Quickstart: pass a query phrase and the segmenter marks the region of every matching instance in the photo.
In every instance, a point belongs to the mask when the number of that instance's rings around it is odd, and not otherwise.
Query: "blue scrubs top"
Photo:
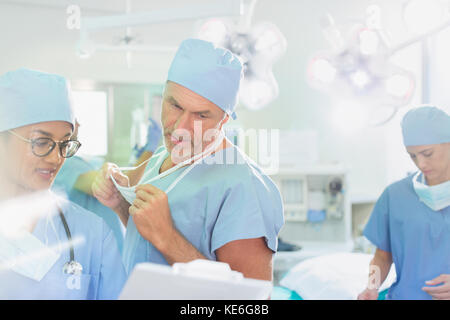
[[[206,158],[186,175],[179,182],[168,194],[168,199],[174,225],[181,234],[208,259],[216,260],[215,251],[227,243],[234,240],[264,237],[268,247],[275,253],[277,248],[277,236],[284,222],[282,201],[280,193],[273,181],[260,170],[256,164],[243,154],[234,146],[215,153]],[[125,239],[123,257],[126,270],[130,272],[137,263],[148,262],[168,264],[162,254],[149,242],[142,238],[137,229],[131,216],[128,221]],[[157,165],[160,153],[167,152],[162,145],[155,152],[146,167],[146,172],[152,177],[158,176],[161,164]],[[188,167],[184,167],[165,177],[156,181],[152,184],[163,191]]]
[[[387,187],[377,202],[363,233],[377,248],[391,253],[396,270],[397,280],[390,288],[387,297],[389,299],[431,299],[431,296],[420,288],[426,286],[425,281],[433,279],[442,274],[450,274],[450,206],[438,211],[434,211],[420,201],[414,190],[412,180],[412,175]]]
[[[83,268],[80,278],[62,273],[63,265],[70,260],[70,247],[64,247],[59,258],[46,275],[39,282],[9,270],[0,271],[0,299],[75,299],[79,300],[90,299],[117,299],[126,280],[126,274],[114,236],[111,230],[102,219],[79,206],[61,198],[59,203],[69,227],[72,239],[85,239],[82,243],[74,246],[75,261],[79,262]],[[67,236],[59,215],[55,214],[51,217],[57,233],[47,222],[47,217],[41,218],[32,233],[45,244],[47,238],[49,247],[57,246],[67,241]]]
[[[69,200],[94,213],[105,220],[105,221],[112,230],[116,240],[120,252],[122,252],[124,236],[124,228],[117,215],[109,208],[101,204],[95,197],[75,189],[73,187],[79,176],[84,173],[95,170],[98,170],[104,161],[87,161],[79,156],[75,156],[67,159],[56,177],[52,187],[53,190],[62,192],[67,196]]]

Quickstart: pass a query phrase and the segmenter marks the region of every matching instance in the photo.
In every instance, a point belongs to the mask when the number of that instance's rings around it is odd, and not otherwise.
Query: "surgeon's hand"
[[[133,219],[137,229],[142,237],[150,242],[158,249],[160,249],[172,239],[174,234],[176,231],[173,224],[167,194],[163,191],[150,184],[143,185],[138,185],[135,190],[136,198],[132,205],[129,209],[129,213]]]
[[[115,211],[122,205],[124,201],[126,202],[121,195],[111,180],[110,176],[111,174],[119,185],[129,187],[129,181],[128,177],[121,172],[116,164],[110,163],[105,163],[98,172],[96,176],[92,185],[92,189],[93,195],[97,198],[99,202]]]
[[[433,299],[440,300],[450,300],[450,274],[441,274],[441,275],[431,280],[425,282],[426,286],[421,289],[424,290],[424,291],[431,295]]]
[[[358,295],[357,299],[360,300],[377,300],[378,298],[378,290],[376,289],[372,289],[366,288],[365,290]]]

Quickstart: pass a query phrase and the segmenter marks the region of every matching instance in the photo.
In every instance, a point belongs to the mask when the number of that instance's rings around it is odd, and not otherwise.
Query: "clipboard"
[[[172,266],[163,265],[152,263],[138,263],[131,273],[119,297],[119,300],[261,300],[268,299],[273,286],[271,281],[246,278],[240,272],[232,271],[227,263],[200,259],[185,263],[176,263]]]

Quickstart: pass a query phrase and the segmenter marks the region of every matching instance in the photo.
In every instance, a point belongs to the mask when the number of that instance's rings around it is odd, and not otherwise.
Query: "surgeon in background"
[[[81,145],[72,136],[75,124],[70,97],[70,91],[67,81],[61,76],[25,69],[20,69],[0,75],[0,219],[0,299],[116,299],[126,279],[126,275],[120,254],[112,231],[103,220],[91,212],[49,191],[65,159],[73,156]]]
[[[104,219],[113,232],[120,252],[122,252],[125,230],[117,215],[109,208],[101,204],[92,194],[92,184],[99,169],[103,165],[103,161],[99,162],[97,158],[89,158],[85,156],[75,156],[66,160],[64,164],[56,177],[52,189],[64,192],[69,199],[71,201],[96,214]],[[136,165],[138,165],[149,159],[158,146],[162,136],[161,129],[155,120],[150,119],[150,123],[147,133],[147,142],[142,148],[133,148],[134,156],[137,160]],[[73,139],[77,139],[80,124],[76,122]],[[133,176],[137,171],[128,171],[129,178],[134,180]]]
[[[393,262],[395,266],[397,279],[388,292],[387,299],[450,299],[450,116],[442,110],[432,106],[423,106],[410,110],[404,117],[401,124],[404,144],[409,155],[419,171],[412,175],[388,186],[378,200],[363,233],[377,248],[371,264],[368,287],[359,295],[357,299],[377,299],[379,287],[386,278]]]
[[[144,262],[167,264],[203,259],[215,260],[228,263],[232,269],[241,272],[245,277],[272,280],[273,255],[277,249],[277,235],[284,222],[282,200],[278,189],[271,179],[235,145],[224,137],[223,126],[230,118],[236,118],[235,110],[241,80],[243,76],[243,65],[236,55],[225,49],[203,40],[187,39],[180,46],[170,67],[163,95],[161,122],[164,133],[164,145],[156,150],[139,179],[131,181],[113,164],[105,164],[93,185],[93,192],[99,201],[113,209],[127,227],[123,256],[127,272],[131,271],[137,263]]]

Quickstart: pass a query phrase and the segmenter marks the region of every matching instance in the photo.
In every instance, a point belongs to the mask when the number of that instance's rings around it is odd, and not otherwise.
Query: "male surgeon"
[[[116,165],[110,163],[104,165],[93,185],[93,193],[100,202],[114,210],[127,227],[123,258],[128,273],[139,262],[149,262],[167,264],[203,259],[215,260],[228,263],[232,269],[241,272],[246,277],[268,280],[272,279],[272,259],[277,247],[277,236],[284,222],[282,200],[278,189],[270,178],[236,146],[224,137],[223,126],[231,118],[236,119],[235,108],[238,98],[239,87],[243,76],[243,66],[239,58],[228,50],[199,39],[188,39],[182,42],[170,66],[163,96],[161,120],[163,131],[164,145],[157,149],[136,181],[129,181]]]

